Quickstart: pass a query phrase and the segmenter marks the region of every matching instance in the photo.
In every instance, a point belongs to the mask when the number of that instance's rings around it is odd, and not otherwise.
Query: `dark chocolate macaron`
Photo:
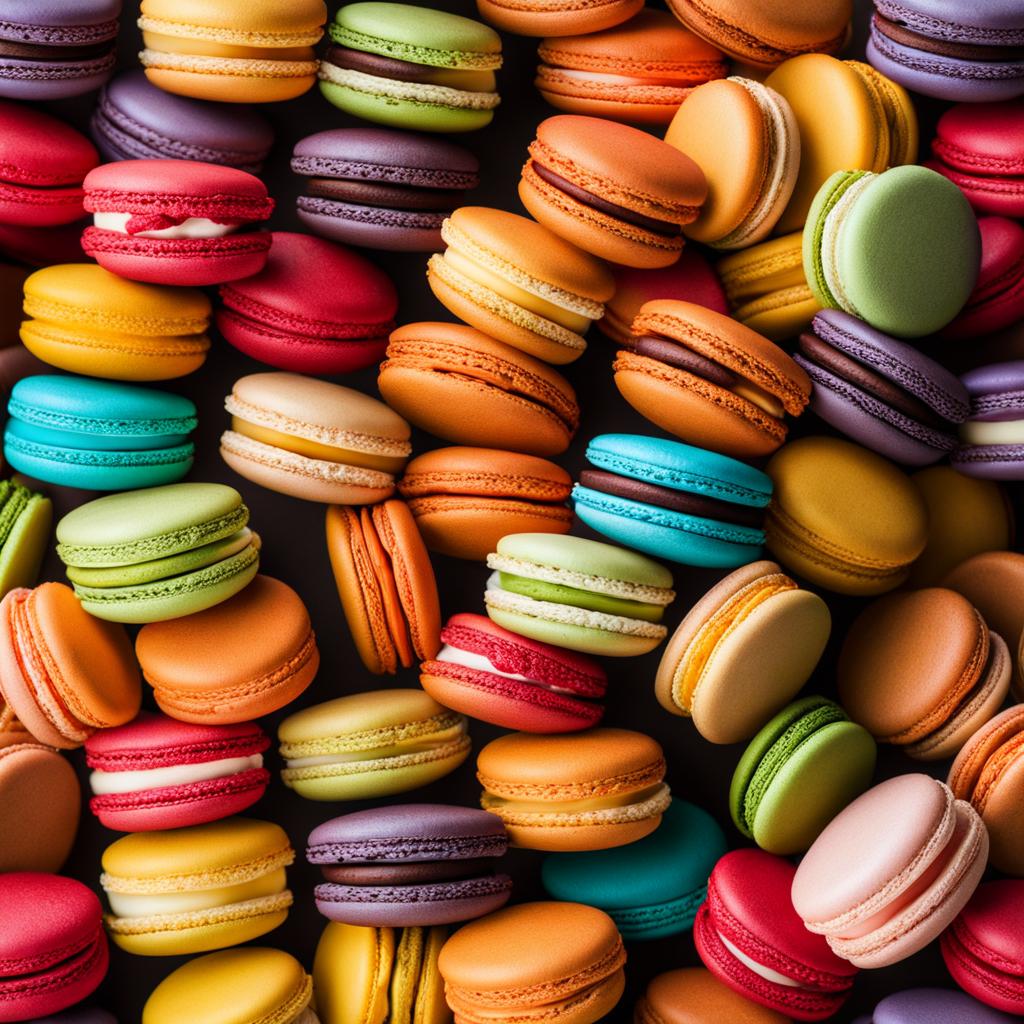
[[[314,233],[349,244],[395,251],[438,251],[444,247],[440,233],[441,223],[463,202],[466,191],[478,185],[478,160],[467,149],[442,139],[414,133],[380,128],[333,129],[308,136],[295,146],[291,163],[292,170],[309,178],[297,202],[298,218]]]

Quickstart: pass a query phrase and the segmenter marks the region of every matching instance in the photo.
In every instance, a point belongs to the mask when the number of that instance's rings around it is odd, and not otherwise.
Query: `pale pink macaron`
[[[921,950],[949,925],[970,898],[985,871],[989,844],[987,831],[979,815],[967,801],[955,799],[948,786],[924,774],[909,774],[890,779],[870,789],[841,812],[821,833],[799,865],[792,887],[793,905],[809,930],[824,935],[834,952],[860,968],[878,968],[894,964]]]

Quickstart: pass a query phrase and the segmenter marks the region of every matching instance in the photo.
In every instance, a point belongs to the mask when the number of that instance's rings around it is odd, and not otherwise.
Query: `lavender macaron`
[[[936,988],[919,988],[896,993],[888,996],[879,1002],[871,1018],[864,1018],[866,1024],[955,1024],[1011,1024],[1018,1019],[984,1005],[962,991]]]
[[[969,393],[971,404],[970,417],[960,428],[961,443],[950,462],[959,471],[970,476],[996,480],[1024,480],[1024,359],[979,367],[966,373],[962,379]]]
[[[320,866],[325,880],[315,890],[316,907],[327,918],[349,924],[378,927],[432,926],[469,920],[498,909],[508,901],[513,883],[509,876],[494,871],[497,860],[507,851],[508,839],[503,822],[496,815],[474,808],[434,804],[410,804],[376,808],[344,815],[321,824],[310,834],[306,853],[309,862]]]
[[[103,88],[89,130],[106,162],[133,159],[174,159],[198,161],[232,167],[254,173],[258,173],[273,144],[274,134],[269,122],[255,108],[233,103],[206,102],[166,92],[150,83],[141,68],[118,75]]]
[[[925,466],[951,454],[957,448],[957,428],[969,415],[968,391],[958,378],[916,348],[875,329],[844,311],[829,309],[815,315],[809,331],[801,334],[795,359],[812,378],[811,408],[816,414],[845,435],[892,460],[906,465]]]
[[[323,131],[302,139],[294,148],[291,170],[308,178],[297,202],[298,218],[313,232],[336,241],[380,250],[429,252],[442,250],[441,223],[464,201],[465,193],[479,183],[479,164],[475,156],[462,146],[432,136],[381,128],[351,128]]]

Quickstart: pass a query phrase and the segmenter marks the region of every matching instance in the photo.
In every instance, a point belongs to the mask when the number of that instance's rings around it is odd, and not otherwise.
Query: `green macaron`
[[[0,480],[0,599],[14,588],[32,586],[36,581],[41,563],[49,540],[52,521],[52,504],[49,498],[34,492],[14,480]]]
[[[840,705],[820,696],[811,696],[791,703],[774,717],[752,739],[735,769],[729,793],[731,817],[739,830],[769,852],[786,855],[806,851],[831,819],[871,785],[877,750],[875,741],[865,729],[849,720]]]

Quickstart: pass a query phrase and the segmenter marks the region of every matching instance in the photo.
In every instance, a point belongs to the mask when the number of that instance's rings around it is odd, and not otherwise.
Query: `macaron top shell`
[[[91,42],[116,34],[116,25],[110,25],[118,18],[122,7],[121,0],[58,0],[43,5],[32,0],[6,0],[4,13],[6,21],[32,28],[55,29],[52,45],[57,46],[62,43],[64,34],[61,29],[81,29]],[[20,39],[19,35],[11,38]]]
[[[873,1016],[866,1024],[947,1024],[954,1020],[959,1024],[1010,1024],[1017,1019],[980,1003],[963,991],[944,988],[916,988],[888,995],[875,1008]]]
[[[0,975],[7,977],[15,974],[43,971],[58,964],[72,952],[78,951],[101,936],[101,908],[98,896],[80,882],[59,875],[29,872],[0,873],[0,899],[5,907],[6,925],[0,932]]]
[[[712,1024],[717,1021],[727,1021],[731,1024],[791,1024],[790,1018],[753,1002],[726,985],[705,968],[690,968],[673,970],[658,975],[649,983],[645,995],[637,1005],[637,1019],[644,1024]]]
[[[42,188],[80,184],[86,175],[99,161],[99,156],[91,142],[69,124],[34,107],[0,99],[0,165],[5,183]],[[38,18],[38,8],[34,6],[25,14],[30,22]],[[62,5],[50,5],[55,12],[63,10]],[[10,16],[9,9],[5,7],[5,18]]]
[[[322,37],[327,8],[322,0],[292,0],[286,5],[281,5],[272,0],[248,0],[244,10],[240,10],[235,0],[143,0],[141,8],[143,30],[167,36],[257,47],[271,51],[313,45]]]
[[[989,175],[997,179],[1004,175],[1015,176],[1024,173],[1024,146],[1021,142],[1021,134],[1024,130],[1024,103],[1019,101],[957,104],[945,110],[936,123],[936,136],[932,143],[933,152],[947,165],[959,171],[971,174]],[[970,13],[957,11],[957,18],[968,17]]]

